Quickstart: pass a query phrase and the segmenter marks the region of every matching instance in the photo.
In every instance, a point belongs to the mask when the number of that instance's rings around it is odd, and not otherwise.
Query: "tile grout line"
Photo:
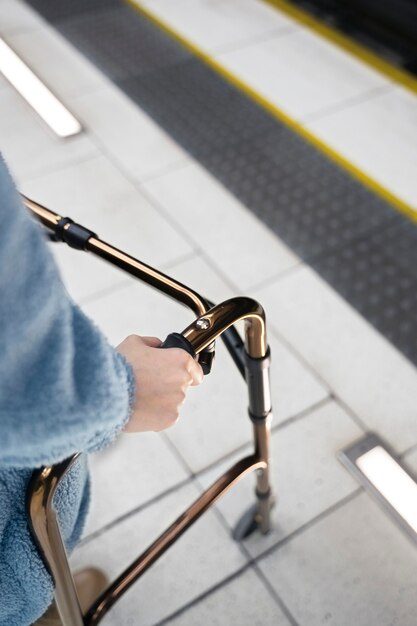
[[[271,546],[262,553],[256,556],[255,561],[258,562],[264,559],[274,552],[278,550],[297,537],[325,519],[352,501],[364,492],[363,487],[356,487],[352,492],[323,511],[316,516],[287,535],[272,546]]]
[[[308,417],[312,413],[324,407],[332,402],[333,398],[329,395],[307,407],[294,415],[287,418],[271,427],[271,433],[272,435]],[[194,478],[199,482],[199,478],[203,475],[214,470],[216,466],[221,465],[228,460],[233,458],[237,453],[244,452],[246,448],[252,444],[252,439],[235,448],[231,451],[226,453],[214,461],[203,468],[193,473]]]
[[[252,39],[243,40],[230,44],[224,44],[224,46],[215,49],[207,49],[206,53],[215,57],[222,55],[240,51],[245,49],[262,43],[267,42],[299,32],[300,32],[300,28],[296,24],[278,27],[278,26],[266,33],[260,34],[251,38]]]
[[[305,368],[324,388],[329,394],[333,394],[334,392],[330,385],[323,376],[316,371],[313,367],[298,349],[274,326],[274,322],[269,321],[269,325],[270,331],[289,351]]]
[[[46,170],[41,172],[22,176],[23,181],[22,185],[29,183],[35,182],[40,179],[51,174],[56,174],[62,172],[67,169],[93,161],[101,156],[100,153],[96,153],[86,156],[79,157],[74,163],[65,163],[58,164],[54,167],[50,167]],[[83,129],[80,134],[66,140],[66,144],[68,142],[74,143],[83,138],[88,138],[95,150],[96,147],[88,130],[83,125]],[[62,139],[58,141],[62,144]]]
[[[161,620],[153,624],[152,626],[165,626],[170,623],[174,619],[182,615],[190,608],[199,604],[204,599],[245,573],[250,567],[250,563],[246,563],[231,574],[203,592],[181,607]]]
[[[105,534],[121,523],[152,506],[165,498],[186,486],[191,484],[195,481],[193,476],[188,477],[159,493],[155,496],[139,505],[133,509],[126,512],[122,515],[81,539],[76,548],[77,550],[81,548]]]
[[[281,597],[278,593],[273,587],[268,579],[259,567],[258,563],[255,561],[253,564],[253,568],[255,573],[264,585],[270,595],[275,601],[281,609],[284,614],[292,626],[299,626],[298,622],[297,622],[287,606]]]
[[[272,586],[268,580],[261,571],[257,563],[258,557],[252,557],[252,556],[244,545],[244,540],[238,541],[234,540],[238,545],[242,554],[243,554],[246,559],[249,566],[264,586],[270,596],[280,608],[292,626],[299,626],[288,608],[282,599]],[[225,530],[230,536],[233,529],[231,527],[219,509],[215,507],[214,512]],[[259,530],[254,532],[259,532]]]
[[[203,248],[182,228],[178,222],[172,218],[164,206],[159,202],[141,185],[138,186],[146,198],[162,216],[174,226],[183,239],[187,241],[207,264],[214,273],[235,293],[239,293],[240,291],[230,278],[222,272],[218,266],[216,266],[211,258],[207,256]]]
[[[347,99],[345,101],[328,106],[306,115],[298,120],[299,123],[306,127],[310,124],[330,118],[334,115],[348,110],[362,104],[376,99],[396,89],[393,84],[388,84],[371,88],[365,91],[361,94]]]
[[[248,292],[253,292],[256,294],[257,291],[271,286],[294,273],[304,267],[309,267],[309,265],[299,257],[296,252],[291,251],[292,254],[299,259],[298,262],[291,266],[258,283],[256,283],[248,287]],[[286,245],[277,235],[277,239],[282,242],[285,247]]]
[[[173,173],[190,164],[188,152],[184,157],[175,161],[163,168],[155,172],[148,175],[141,176],[141,183],[146,184],[152,182],[160,177]],[[114,85],[115,88],[119,89],[115,83]],[[163,127],[158,126],[159,130]],[[122,94],[125,92],[120,90]],[[146,115],[148,114],[143,111]],[[133,100],[130,101],[133,102]]]
[[[179,450],[171,440],[166,432],[162,431],[161,435],[164,440],[185,471],[187,472],[189,479],[194,480],[196,479],[197,473],[193,471],[191,467],[187,461],[183,456]]]
[[[346,401],[341,398],[323,376],[317,372],[296,347],[286,339],[270,321],[270,326],[272,333],[297,359],[324,388],[328,392],[329,396],[343,408],[357,425],[365,432],[369,430],[367,426],[357,414],[353,410]]]
[[[408,448],[399,455],[399,459],[404,459],[406,462],[407,460],[405,457],[410,454],[412,454],[417,451],[417,443],[415,443]]]

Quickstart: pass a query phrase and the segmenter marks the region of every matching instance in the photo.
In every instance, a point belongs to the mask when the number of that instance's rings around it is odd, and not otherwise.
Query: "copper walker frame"
[[[44,467],[34,472],[27,493],[27,509],[32,534],[55,585],[55,599],[63,626],[93,626],[99,623],[112,606],[149,567],[226,491],[243,476],[256,469],[256,502],[242,518],[234,532],[234,537],[240,540],[258,528],[265,534],[270,530],[270,514],[273,502],[269,476],[269,451],[271,408],[269,374],[270,352],[267,344],[264,312],[259,303],[248,297],[235,297],[215,306],[191,289],[99,239],[96,234],[71,220],[63,217],[23,196],[24,203],[50,232],[51,240],[65,242],[76,249],[89,251],[190,308],[197,317],[181,334],[170,334],[162,347],[181,347],[197,357],[205,373],[209,373],[214,355],[215,340],[221,336],[237,367],[246,381],[249,398],[249,416],[253,424],[254,452],[236,463],[218,479],[173,522],[165,532],[123,571],[94,602],[84,615],[81,610],[54,506],[54,495],[60,482],[80,454],[53,466]],[[245,338],[244,343],[233,325],[241,320],[245,320]]]

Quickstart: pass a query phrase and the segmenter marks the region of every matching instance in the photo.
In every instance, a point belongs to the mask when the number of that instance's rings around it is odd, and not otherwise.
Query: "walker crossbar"
[[[245,528],[239,525],[239,539],[256,527],[266,534],[270,528],[270,513],[273,503],[269,477],[269,450],[271,411],[269,372],[270,354],[266,339],[265,315],[263,309],[255,300],[245,297],[236,297],[214,306],[196,292],[162,273],[102,241],[91,231],[23,196],[24,203],[53,234],[55,240],[64,241],[74,248],[90,251],[187,306],[198,316],[181,334],[183,338],[198,357],[206,374],[210,370],[216,338],[222,337],[238,368],[244,375],[247,384],[249,397],[249,415],[253,423],[255,453],[239,461],[218,479],[142,554],[99,596],[84,615],[80,607],[74,582],[70,569],[54,506],[54,495],[61,480],[78,458],[79,453],[56,465],[42,468],[34,472],[27,491],[27,505],[30,529],[46,566],[54,581],[56,602],[63,626],[93,626],[99,623],[106,613],[123,594],[208,508],[240,478],[252,471],[257,470],[256,504]],[[244,345],[233,325],[240,320],[245,320],[245,340]]]

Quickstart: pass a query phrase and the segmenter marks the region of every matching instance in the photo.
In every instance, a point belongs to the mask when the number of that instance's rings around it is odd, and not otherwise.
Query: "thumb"
[[[155,337],[140,337],[144,344],[148,346],[149,347],[157,348],[161,346],[162,342],[159,338]]]

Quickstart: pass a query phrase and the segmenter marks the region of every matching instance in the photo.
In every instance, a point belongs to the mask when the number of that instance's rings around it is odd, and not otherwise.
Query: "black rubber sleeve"
[[[179,333],[170,333],[160,347],[165,349],[172,348],[180,348],[184,350],[190,354],[194,358],[197,356],[191,344],[184,336]]]

